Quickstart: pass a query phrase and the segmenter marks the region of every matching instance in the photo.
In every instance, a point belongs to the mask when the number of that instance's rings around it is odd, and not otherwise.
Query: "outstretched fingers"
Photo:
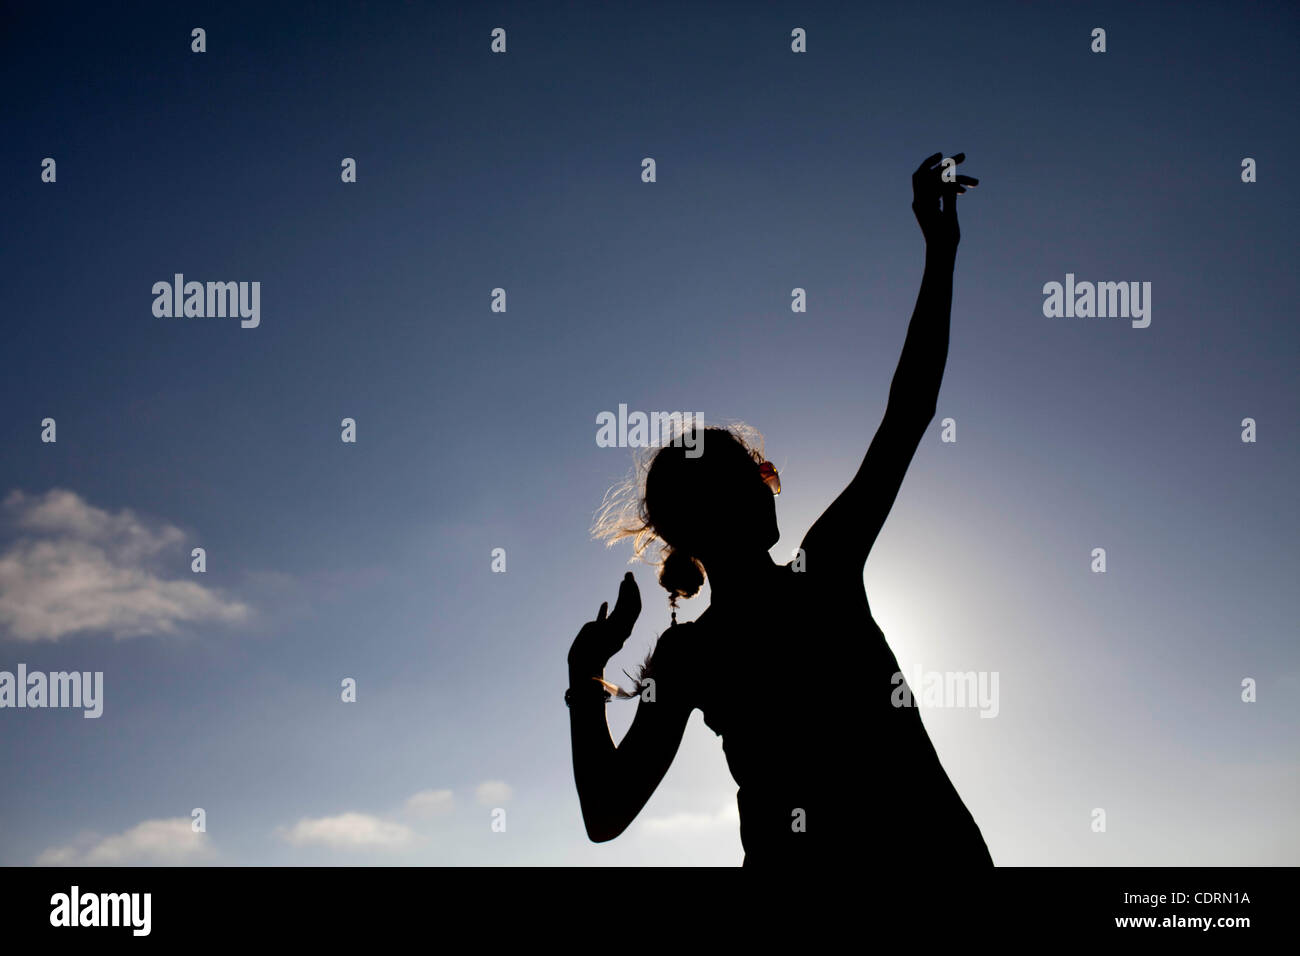
[[[913,174],[913,210],[928,244],[934,243],[937,248],[954,248],[959,240],[956,211],[957,197],[980,183],[975,177],[957,174],[954,168],[967,158],[963,151],[946,158],[940,152],[930,155]]]
[[[938,163],[942,158],[942,152],[937,152],[925,159],[920,165],[914,173],[914,178],[921,177]]]

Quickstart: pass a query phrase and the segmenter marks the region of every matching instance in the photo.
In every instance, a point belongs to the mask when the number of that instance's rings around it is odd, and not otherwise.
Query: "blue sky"
[[[104,717],[63,710],[0,710],[0,862],[738,864],[734,793],[718,740],[695,714],[674,767],[633,828],[610,845],[586,841],[571,777],[563,658],[576,631],[616,589],[630,549],[607,550],[587,533],[605,490],[631,466],[629,450],[597,447],[596,415],[616,408],[685,410],[758,427],[782,476],[780,561],[853,473],[879,420],[920,278],[924,245],[910,213],[910,171],[929,153],[964,151],[981,187],[962,199],[950,356],[937,415],[865,571],[871,606],[904,669],[999,672],[1000,715],[930,710],[923,719],[998,864],[1294,864],[1300,861],[1296,615],[1295,199],[1286,179],[1298,146],[1294,112],[1297,13],[1288,5],[996,4],[985,9],[802,3],[602,8],[590,4],[350,5],[296,12],[257,5],[21,8],[4,13],[3,281],[0,669],[103,671]],[[180,271],[193,280],[261,282],[261,322],[153,316],[151,285]],[[1044,317],[1043,284],[1081,280],[1151,282],[1152,322]],[[651,568],[637,566],[645,610],[612,674],[639,658],[669,617]],[[611,704],[611,725],[621,734],[635,706]],[[190,573],[190,548],[206,549],[207,573]],[[808,53],[790,52],[792,28],[807,29]],[[340,182],[341,158],[357,159],[357,183]],[[790,312],[792,288],[807,289],[808,312]],[[507,29],[507,54],[488,51],[496,26]],[[194,26],[207,29],[207,53],[189,51]],[[1107,53],[1090,52],[1092,28],[1107,29]],[[357,420],[357,443],[340,442],[342,418]],[[187,825],[193,807],[208,814],[202,838]],[[1107,549],[1107,573],[1090,572],[1094,547]],[[357,703],[340,701],[342,678],[357,680]],[[1241,182],[1242,158],[1257,160],[1258,182]],[[1258,441],[1240,441],[1242,418],[1258,421]],[[939,441],[943,417],[957,421],[957,442]],[[1258,681],[1258,702],[1240,701],[1244,677]],[[506,549],[507,573],[491,573],[492,549]],[[57,160],[57,182],[41,182],[42,158]],[[1091,832],[1092,809],[1106,809],[1107,833]],[[508,312],[489,310],[496,287],[507,289]],[[57,420],[57,443],[40,441],[44,418]],[[657,182],[640,181],[645,156],[656,158]],[[848,817],[859,774],[845,766]]]

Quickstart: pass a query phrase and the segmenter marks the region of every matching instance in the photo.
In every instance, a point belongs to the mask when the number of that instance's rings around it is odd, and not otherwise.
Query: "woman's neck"
[[[730,556],[726,559],[716,558],[710,562],[702,562],[710,586],[711,604],[721,602],[724,606],[747,599],[767,584],[778,568],[766,551],[751,554]]]

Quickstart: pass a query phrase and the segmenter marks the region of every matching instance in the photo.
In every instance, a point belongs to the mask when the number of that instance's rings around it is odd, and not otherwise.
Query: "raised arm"
[[[679,747],[691,711],[674,693],[658,694],[654,701],[639,700],[633,722],[620,745],[615,746],[606,721],[603,676],[604,666],[626,640],[640,611],[640,595],[630,571],[622,582],[613,612],[606,616],[607,603],[602,605],[596,619],[582,627],[569,652],[570,716],[575,781],[588,837],[595,842],[609,841],[621,834],[645,805],[670,766]],[[660,638],[660,646],[672,640],[666,635]]]
[[[803,542],[808,572],[859,577],[875,540],[893,504],[912,457],[936,411],[938,394],[947,358],[955,254],[960,237],[956,212],[956,196],[979,181],[955,173],[955,165],[965,158],[960,152],[950,165],[939,153],[927,158],[912,176],[914,198],[912,207],[926,241],[925,265],[921,285],[882,421],[854,478],[809,531]]]

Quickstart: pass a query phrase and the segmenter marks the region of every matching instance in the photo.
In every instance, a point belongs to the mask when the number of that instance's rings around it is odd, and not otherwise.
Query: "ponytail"
[[[704,582],[704,570],[699,561],[685,552],[665,545],[666,553],[659,576],[659,582],[670,594],[669,603],[673,610],[672,621],[676,625],[676,613],[678,598],[689,598],[697,594]]]

